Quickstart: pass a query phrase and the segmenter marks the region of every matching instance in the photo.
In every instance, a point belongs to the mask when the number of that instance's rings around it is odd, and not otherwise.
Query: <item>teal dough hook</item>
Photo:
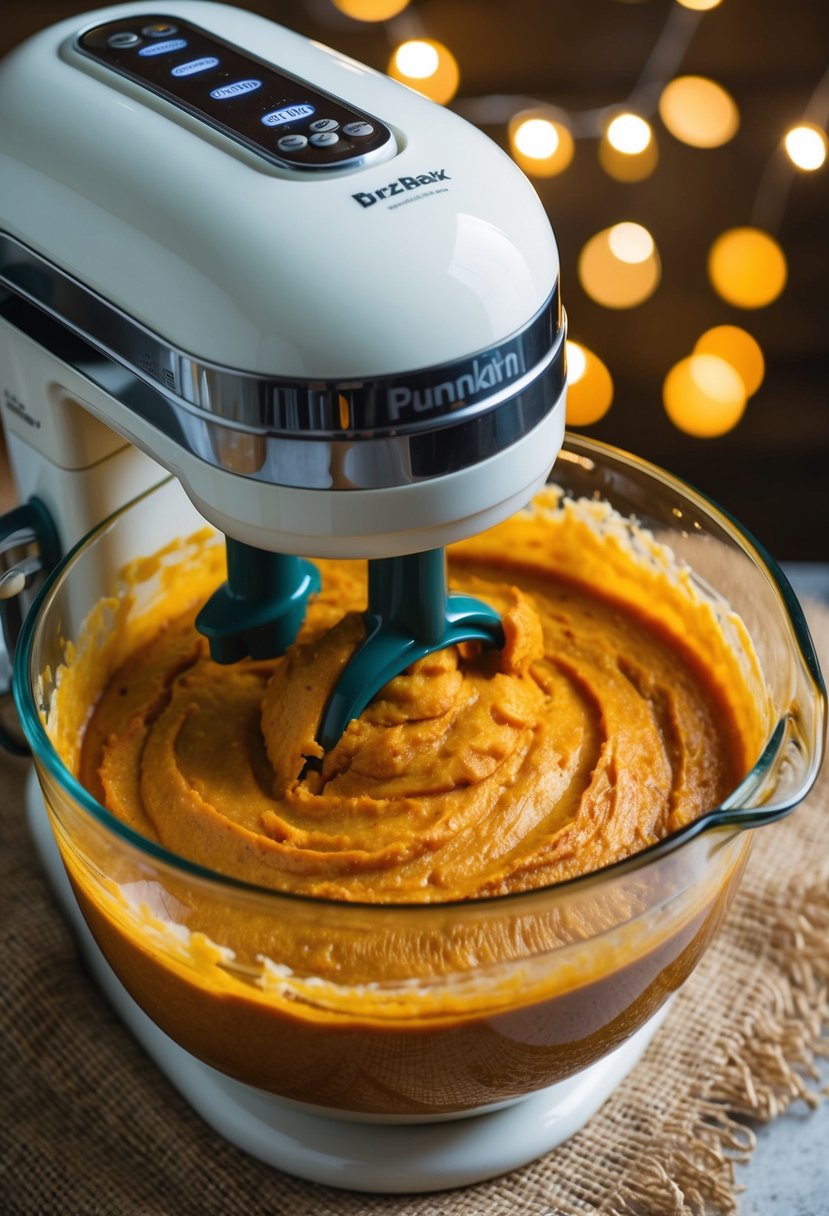
[[[445,552],[440,548],[401,556],[368,561],[368,606],[363,615],[367,635],[344,668],[323,711],[316,739],[326,752],[334,747],[348,724],[389,681],[426,654],[466,641],[478,641],[500,648],[505,640],[499,615],[493,608],[471,596],[447,591]],[[264,551],[227,537],[228,580],[209,599],[196,618],[196,628],[208,639],[213,660],[227,665],[248,656],[261,660],[281,654],[293,643],[303,621],[309,597],[321,588],[317,567],[298,557]]]
[[[368,607],[363,615],[367,636],[347,663],[323,711],[317,738],[325,753],[335,746],[350,720],[359,716],[368,703],[389,681],[414,662],[428,654],[465,641],[478,641],[501,648],[505,640],[499,615],[493,608],[471,596],[447,591],[445,553],[441,548],[401,556],[368,561]]]
[[[281,654],[292,644],[303,622],[308,598],[320,589],[320,572],[310,562],[295,556],[269,552],[227,537],[227,580],[209,599],[196,618],[196,628],[209,640],[211,656],[217,663],[230,664],[250,655],[254,659],[270,658]]]

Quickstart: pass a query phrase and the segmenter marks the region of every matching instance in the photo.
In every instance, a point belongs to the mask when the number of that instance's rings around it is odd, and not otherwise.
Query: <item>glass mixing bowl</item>
[[[118,580],[123,565],[203,526],[175,481],[166,481],[107,520],[69,555],[48,583],[24,625],[16,663],[16,696],[52,827],[79,906],[105,958],[129,993],[156,1024],[191,1054],[240,1081],[317,1108],[383,1119],[445,1117],[495,1107],[553,1084],[593,1063],[630,1038],[687,978],[719,927],[739,882],[755,829],[790,811],[811,787],[821,759],[826,696],[800,606],[780,571],[743,530],[708,500],[661,470],[606,446],[570,436],[551,477],[571,497],[608,501],[624,518],[634,517],[691,569],[694,586],[726,617],[723,599],[743,618],[761,662],[772,719],[765,745],[748,775],[721,806],[639,854],[586,876],[522,894],[432,905],[351,904],[282,894],[210,872],[142,838],[112,816],[79,784],[52,743],[64,730],[62,752],[73,743],[55,714],[55,686],[91,611],[102,601],[94,645],[106,648],[113,621],[142,612],[174,572],[182,550],[148,567],[137,589]]]

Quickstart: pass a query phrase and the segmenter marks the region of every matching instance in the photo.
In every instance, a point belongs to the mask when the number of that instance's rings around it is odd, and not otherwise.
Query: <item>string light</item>
[[[643,180],[653,172],[658,162],[658,152],[651,125],[640,116],[631,112],[623,112],[615,116],[607,126],[599,146],[599,161],[605,172],[616,180],[630,182]]]
[[[708,274],[714,288],[725,301],[737,307],[751,309],[764,307],[773,302],[783,291],[787,277],[787,266],[785,256],[777,241],[769,234],[757,228],[742,227],[725,231],[712,245],[708,258]]]
[[[515,142],[516,150],[531,159],[546,160],[552,157],[558,149],[560,139],[554,123],[541,118],[532,118],[524,121],[517,129],[515,135]]]
[[[629,222],[623,222],[598,233],[587,242],[580,253],[578,264],[578,276],[585,291],[592,299],[606,307],[619,309],[633,307],[645,301],[657,287],[661,272],[659,258],[651,235],[643,226]]]
[[[400,14],[409,4],[409,0],[333,0],[335,7],[348,16],[356,20],[368,22],[378,22],[390,19]]]
[[[608,246],[615,257],[625,263],[633,265],[643,263],[652,258],[655,250],[654,240],[648,230],[641,225],[631,222],[620,222],[608,230]]]
[[[625,154],[634,155],[642,153],[648,146],[652,139],[652,130],[649,123],[638,115],[628,112],[623,112],[615,117],[608,125],[606,136],[608,141],[614,149]]]
[[[389,75],[419,92],[433,101],[444,104],[451,100],[458,88],[460,79],[459,67],[455,58],[445,45],[435,40],[426,38],[409,40],[401,44],[393,54],[389,67]]]
[[[586,351],[584,347],[572,340],[567,340],[565,344],[566,348],[567,374],[568,391],[584,378],[587,365]]]
[[[508,135],[512,156],[522,169],[530,175],[540,177],[551,177],[563,172],[569,165],[574,155],[575,145],[571,132],[552,110],[537,109],[519,112],[509,122]]]
[[[783,142],[789,158],[796,167],[807,172],[815,171],[825,163],[827,155],[827,138],[825,132],[815,124],[803,123],[788,131]]]
[[[439,54],[434,44],[425,40],[410,40],[399,47],[394,58],[394,63],[401,75],[407,78],[421,80],[434,75],[439,67]]]
[[[739,125],[739,113],[736,105],[728,92],[714,81],[700,76],[681,76],[667,83],[660,96],[658,106],[660,117],[670,133],[683,142],[698,148],[711,148],[723,145],[735,135]]]
[[[566,346],[568,373],[566,416],[567,424],[571,426],[587,426],[599,421],[607,412],[612,402],[614,389],[612,378],[605,364],[594,353],[578,343],[568,340]]]
[[[762,350],[756,340],[746,331],[738,326],[728,325],[721,325],[710,329],[701,336],[695,345],[694,353],[716,355],[728,362],[741,377],[747,398],[753,396],[762,384],[765,372],[765,362]]]
[[[682,62],[699,19],[675,11],[683,8],[700,15],[718,6],[721,0],[677,0],[626,104],[572,114],[548,104],[500,95],[462,100],[457,109],[478,125],[506,124],[511,156],[527,174],[546,179],[564,171],[574,159],[576,138],[598,139],[598,160],[606,173],[620,182],[638,182],[653,172],[659,161],[657,138],[648,118],[656,108],[666,129],[679,141],[699,149],[718,148],[733,138],[740,126],[739,109],[729,92],[714,80],[698,75],[672,76]],[[662,384],[665,409],[675,425],[692,436],[707,437],[723,434],[739,423],[748,399],[760,388],[765,372],[764,354],[754,338],[738,326],[720,324],[703,333],[690,356],[677,362]],[[625,221],[598,232],[584,244],[578,259],[578,277],[586,293],[596,302],[611,309],[633,308],[648,299],[659,285],[662,264],[652,236],[641,224]],[[761,227],[740,227],[721,233],[708,252],[708,274],[715,291],[729,304],[745,309],[759,309],[776,300],[786,285],[787,267],[784,253],[772,235]],[[445,45],[424,36],[401,41],[390,62],[389,74],[440,104],[450,101],[459,87],[459,64]],[[599,420],[609,410],[614,391],[611,373],[596,354],[579,344],[568,340],[568,424],[583,427]],[[826,131],[808,118],[824,114],[817,102],[829,86],[828,72],[806,109],[804,120],[788,130],[782,144],[793,166],[808,173],[820,168],[829,154]],[[406,8],[410,0],[332,0],[337,8],[360,21],[391,20]],[[776,228],[777,212],[759,205],[765,187],[763,178],[753,212],[769,228]],[[420,30],[417,18],[405,18],[401,25],[409,35]]]
[[[734,428],[743,416],[747,400],[743,381],[733,366],[723,358],[712,354],[693,354],[679,362],[670,370],[663,384],[663,403],[669,418],[683,432],[699,438],[717,437]]]

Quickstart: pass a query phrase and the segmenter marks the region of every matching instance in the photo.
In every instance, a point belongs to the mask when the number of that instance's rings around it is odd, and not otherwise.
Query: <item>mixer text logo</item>
[[[503,356],[496,353],[486,360],[473,359],[468,370],[454,378],[424,388],[412,388],[406,385],[398,385],[391,388],[388,394],[388,403],[390,415],[396,422],[408,413],[420,414],[445,406],[464,405],[479,398],[500,385],[509,383],[518,377],[520,370],[518,355],[512,351]]]
[[[438,182],[451,180],[446,169],[440,169],[416,176],[403,176],[372,192],[359,192],[351,195],[363,208],[367,208],[379,201],[403,194],[409,191]]]

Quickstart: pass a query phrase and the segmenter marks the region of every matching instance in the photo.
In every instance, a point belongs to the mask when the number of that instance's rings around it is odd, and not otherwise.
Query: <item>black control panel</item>
[[[394,150],[392,131],[378,119],[198,27],[181,20],[160,15],[138,15],[107,23],[85,31],[76,41],[77,50],[138,83],[239,142],[271,162],[297,170],[325,170],[353,168],[376,159],[383,159]]]

